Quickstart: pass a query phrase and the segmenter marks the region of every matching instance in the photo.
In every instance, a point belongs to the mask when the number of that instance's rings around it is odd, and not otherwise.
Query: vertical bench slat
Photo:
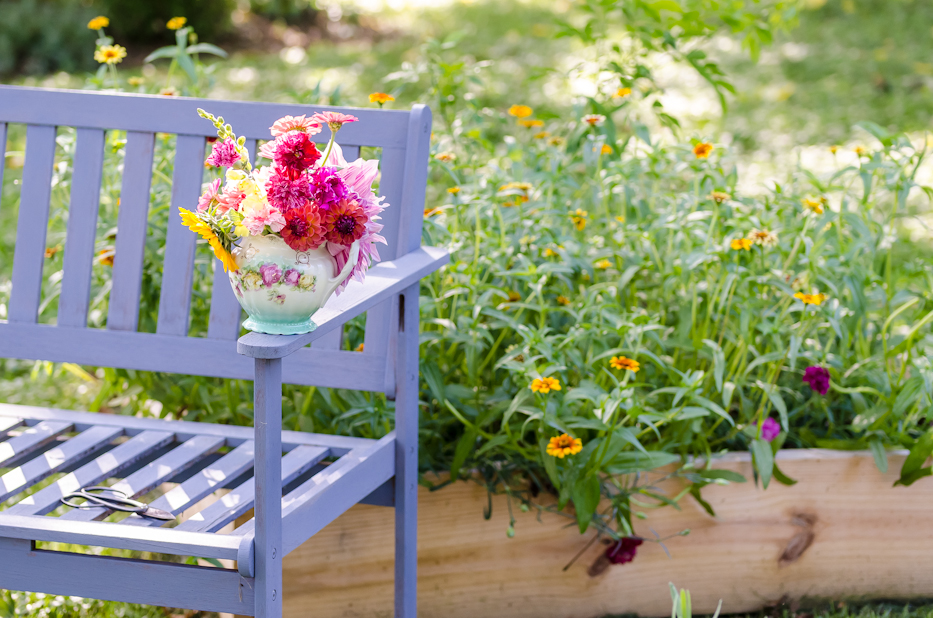
[[[27,130],[26,151],[14,257],[12,287],[8,317],[10,322],[36,323],[41,296],[43,267],[45,258],[45,248],[51,192],[51,184],[56,144],[56,126],[28,125]]]
[[[0,197],[2,197],[3,178],[4,174],[6,155],[7,133],[7,123],[3,122],[0,122]]]
[[[150,491],[159,484],[185,470],[198,461],[216,451],[225,444],[224,437],[200,435],[186,441],[161,457],[128,477],[112,485],[113,489],[123,492],[129,497],[134,498]],[[63,514],[63,518],[71,520],[91,521],[105,518],[112,510],[101,507],[84,509],[73,509]]]
[[[127,137],[116,242],[107,326],[111,330],[135,331],[137,327],[147,224],[155,138],[154,132],[127,132]]]
[[[255,481],[251,478],[192,517],[178,525],[175,529],[180,530],[207,532],[215,532],[248,511],[253,507],[255,496]],[[287,453],[282,459],[282,476],[283,484],[289,483],[327,457],[330,452],[327,448],[311,446],[300,446]]]
[[[253,441],[247,441],[215,462],[208,465],[192,477],[152,502],[151,506],[177,515],[198,502],[217,489],[222,487],[253,467],[255,452]],[[159,526],[166,525],[164,521],[133,515],[118,523],[136,526]]]
[[[360,147],[354,146],[348,146],[346,147],[342,147],[342,152],[345,160],[349,162],[355,161],[360,155]]]
[[[121,427],[113,427],[95,426],[30,460],[0,477],[0,502],[4,501],[44,479],[55,472],[62,469],[86,456],[99,450],[124,432]]]
[[[257,139],[246,139],[245,146],[249,155],[249,161],[255,168],[256,162]]]
[[[127,441],[32,495],[25,498],[3,512],[12,515],[44,515],[52,511],[60,505],[60,498],[67,494],[82,488],[96,485],[138,461],[150,453],[170,443],[174,438],[174,433],[167,431],[150,431],[143,431]]]
[[[204,149],[204,139],[200,136],[177,135],[172,192],[172,202],[169,211],[162,276],[162,282],[157,329],[158,334],[186,336],[188,331],[193,279],[194,258],[197,236],[182,225],[179,208],[195,211],[202,184]]]
[[[86,328],[90,293],[104,156],[105,134],[104,130],[79,128],[73,164],[73,176],[64,257],[64,268],[58,316],[58,325],[76,328]]]
[[[233,340],[238,338],[240,331],[241,308],[231,287],[228,274],[224,270],[222,264],[219,260],[214,260],[214,272],[208,333],[208,338],[214,339]]]

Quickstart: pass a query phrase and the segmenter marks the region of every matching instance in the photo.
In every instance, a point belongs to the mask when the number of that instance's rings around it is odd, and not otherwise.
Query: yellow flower
[[[434,207],[436,208],[428,208],[424,209],[424,217],[427,218],[432,216],[436,214],[441,214],[442,210],[443,209],[439,208]]]
[[[607,144],[605,144],[601,147],[601,151],[600,151],[602,155],[607,155],[612,154],[613,150],[611,146]]]
[[[617,90],[614,97],[620,98],[624,98],[630,95],[632,91],[631,88],[626,87],[622,87]]]
[[[179,91],[175,88],[171,86],[163,88],[159,91],[159,95],[164,96],[178,96],[180,95]]]
[[[565,306],[570,305],[571,303],[570,299],[562,295],[559,295],[556,300],[558,304]]]
[[[173,17],[167,22],[166,27],[170,30],[178,30],[185,26],[188,20],[184,17]]]
[[[455,153],[449,152],[441,152],[434,156],[435,159],[444,162],[453,162],[457,157]]]
[[[639,362],[624,356],[613,356],[610,361],[610,364],[613,369],[620,370],[627,370],[636,373],[640,370],[640,364]]]
[[[533,189],[533,184],[526,182],[515,182],[513,181],[501,186],[499,189],[500,192],[504,191],[515,190],[519,190],[526,193]]]
[[[106,45],[98,48],[94,55],[95,60],[102,64],[106,64],[113,65],[119,63],[126,57],[127,53],[125,48],[119,45]]]
[[[730,194],[720,191],[714,191],[708,196],[712,199],[718,203],[721,203],[726,200],[731,199]]]
[[[235,272],[238,271],[238,267],[233,256],[224,248],[221,242],[209,224],[203,221],[196,213],[181,208],[179,209],[181,216],[183,225],[207,240],[217,258],[221,260],[225,272],[231,271]]]
[[[867,154],[868,153],[867,149],[862,146],[859,145],[854,148],[854,152],[859,156],[862,156]]]
[[[609,260],[604,258],[600,260],[594,264],[595,268],[603,270],[610,268],[613,264]]]
[[[579,208],[570,215],[574,226],[578,230],[582,230],[586,227],[588,214],[587,212]]]
[[[99,252],[98,257],[98,262],[102,265],[106,266],[113,267],[114,261],[115,251],[112,249],[104,249]]]
[[[532,381],[529,387],[533,392],[547,394],[551,391],[561,391],[561,386],[558,379],[550,377],[546,377],[544,378],[537,378]]]
[[[356,352],[364,352],[364,343],[360,343],[355,349]]]
[[[578,453],[582,450],[582,440],[578,438],[574,438],[567,434],[562,435],[551,438],[546,449],[548,455],[563,459],[566,455],[574,455]]]
[[[521,300],[521,295],[518,293],[514,291],[509,291],[508,294],[508,301],[511,302],[517,302]]]
[[[711,143],[701,142],[694,145],[693,152],[696,158],[701,159],[708,158],[711,153],[714,149],[714,147]]]
[[[508,114],[518,118],[526,118],[532,115],[533,109],[526,105],[521,105],[517,104],[511,106],[508,111]]]
[[[536,139],[544,139],[550,137],[550,133],[546,131],[541,131],[543,132],[536,133],[533,137]]]
[[[823,208],[824,200],[821,198],[817,198],[807,197],[802,200],[802,204],[808,209],[817,214],[823,214]]]
[[[145,79],[142,77],[131,77],[127,80],[129,85],[137,87],[142,85],[145,83]]]
[[[587,123],[591,126],[596,126],[601,124],[605,121],[606,117],[604,115],[596,114],[591,114],[583,116],[582,120]]]
[[[742,250],[749,251],[753,245],[753,241],[747,238],[733,239],[730,244],[731,249],[738,251]]]
[[[829,149],[832,154],[836,154],[839,149],[839,146],[837,145],[833,145],[829,147]]]
[[[447,189],[447,192],[451,194],[458,194],[461,190],[462,189],[458,186],[454,186]]]
[[[560,146],[564,144],[565,142],[564,138],[557,136],[553,136],[555,137],[551,137],[548,141],[548,144],[554,146]]]
[[[771,247],[776,245],[778,241],[777,235],[771,231],[754,229],[748,234],[747,239],[753,243],[767,247]]]
[[[545,123],[541,120],[537,119],[519,119],[518,122],[521,126],[528,128],[538,128],[543,127]]]
[[[372,103],[377,103],[381,105],[387,102],[394,101],[395,99],[393,96],[386,93],[378,92],[369,94],[369,101]]]
[[[800,293],[796,293],[793,297],[802,301],[806,305],[812,305],[819,306],[826,300],[826,296],[822,293],[810,294]]]
[[[88,22],[87,28],[93,30],[99,30],[105,28],[109,26],[109,19],[105,16],[97,16]]]
[[[545,249],[544,254],[545,257],[558,257],[559,255],[555,250],[549,247]]]

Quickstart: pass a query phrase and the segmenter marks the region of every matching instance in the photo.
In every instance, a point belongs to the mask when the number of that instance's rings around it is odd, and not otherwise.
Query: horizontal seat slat
[[[410,111],[388,110],[198,99],[124,93],[101,93],[82,91],[0,86],[0,119],[7,122],[40,124],[133,131],[143,131],[211,137],[216,136],[216,130],[210,122],[198,116],[197,111],[199,107],[219,116],[234,127],[238,135],[251,139],[270,140],[270,128],[274,121],[286,115],[308,115],[325,110],[342,111],[358,117],[361,121],[345,125],[340,132],[341,143],[350,146],[364,146],[405,148]],[[319,143],[324,143],[330,138],[327,128],[313,138]]]
[[[252,508],[255,500],[255,480],[251,478],[232,491],[176,527],[176,530],[203,532],[215,532]],[[282,473],[283,485],[289,483],[328,456],[329,450],[321,447],[301,446],[282,457]]]
[[[191,478],[152,502],[151,506],[177,515],[202,499],[218,488],[222,487],[253,467],[254,459],[254,443],[250,441],[244,443],[215,462],[202,469]],[[126,525],[147,526],[165,526],[165,522],[151,518],[142,517],[134,514],[118,523]]]
[[[122,433],[122,428],[95,426],[32,459],[20,466],[0,476],[0,503],[51,475],[86,456],[103,448]]]
[[[0,438],[5,438],[11,430],[15,429],[23,424],[24,419],[16,416],[9,416],[7,417],[0,417]]]
[[[120,491],[132,499],[150,491],[159,484],[184,471],[201,459],[221,448],[225,442],[224,438],[212,436],[196,436],[186,441],[169,452],[128,477],[112,485],[112,489]],[[111,513],[110,509],[97,507],[84,509],[71,509],[60,517],[69,520],[89,521],[102,519]]]
[[[170,443],[174,436],[170,431],[143,431],[129,440],[65,476],[31,496],[25,498],[2,513],[13,515],[44,515],[52,511],[60,505],[60,499],[65,495],[83,488],[96,485],[138,461],[149,453]],[[122,428],[110,426],[106,428],[122,431]]]
[[[72,428],[72,424],[67,422],[51,421],[43,421],[27,429],[20,434],[0,444],[0,464],[25,455],[41,447]]]

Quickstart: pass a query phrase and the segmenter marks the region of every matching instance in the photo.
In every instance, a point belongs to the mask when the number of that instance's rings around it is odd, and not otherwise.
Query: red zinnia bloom
[[[358,121],[358,118],[354,116],[337,112],[326,111],[317,113],[312,116],[311,121],[316,123],[327,124],[331,131],[335,132],[339,130],[343,124]]]
[[[637,547],[643,543],[642,539],[630,537],[624,537],[609,546],[605,553],[606,558],[613,564],[624,564],[632,561],[636,555],[637,551]]]
[[[293,208],[283,214],[286,222],[280,233],[283,239],[289,247],[297,251],[307,251],[318,247],[324,242],[324,232],[319,211],[311,202],[307,202],[303,205]]]
[[[295,179],[297,175],[311,167],[320,158],[321,154],[314,143],[306,133],[296,131],[292,131],[276,138],[275,142],[273,158],[276,168],[280,170],[287,170],[290,178]]]
[[[326,232],[326,240],[336,245],[349,246],[364,235],[368,218],[362,206],[356,201],[344,199],[333,204],[330,209],[325,212],[323,221]]]
[[[308,202],[312,194],[311,187],[306,176],[300,174],[294,179],[290,178],[286,170],[277,168],[266,183],[266,189],[267,197],[271,205],[284,213],[293,208],[301,206]]]

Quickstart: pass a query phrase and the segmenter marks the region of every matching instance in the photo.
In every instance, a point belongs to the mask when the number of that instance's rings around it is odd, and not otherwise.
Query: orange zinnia
[[[573,455],[579,453],[582,449],[582,440],[578,438],[574,438],[567,434],[563,434],[551,438],[546,449],[547,454],[551,456],[557,457],[562,459],[568,455]]]
[[[714,147],[711,143],[701,142],[695,145],[693,149],[694,155],[699,159],[703,159],[708,158],[711,153],[714,149]]]
[[[556,378],[548,377],[544,378],[535,378],[531,383],[529,387],[533,392],[546,394],[553,390],[554,391],[561,391],[561,384]]]
[[[640,369],[640,364],[639,362],[624,356],[613,356],[610,361],[610,364],[613,369],[622,370],[628,370],[637,373]]]

